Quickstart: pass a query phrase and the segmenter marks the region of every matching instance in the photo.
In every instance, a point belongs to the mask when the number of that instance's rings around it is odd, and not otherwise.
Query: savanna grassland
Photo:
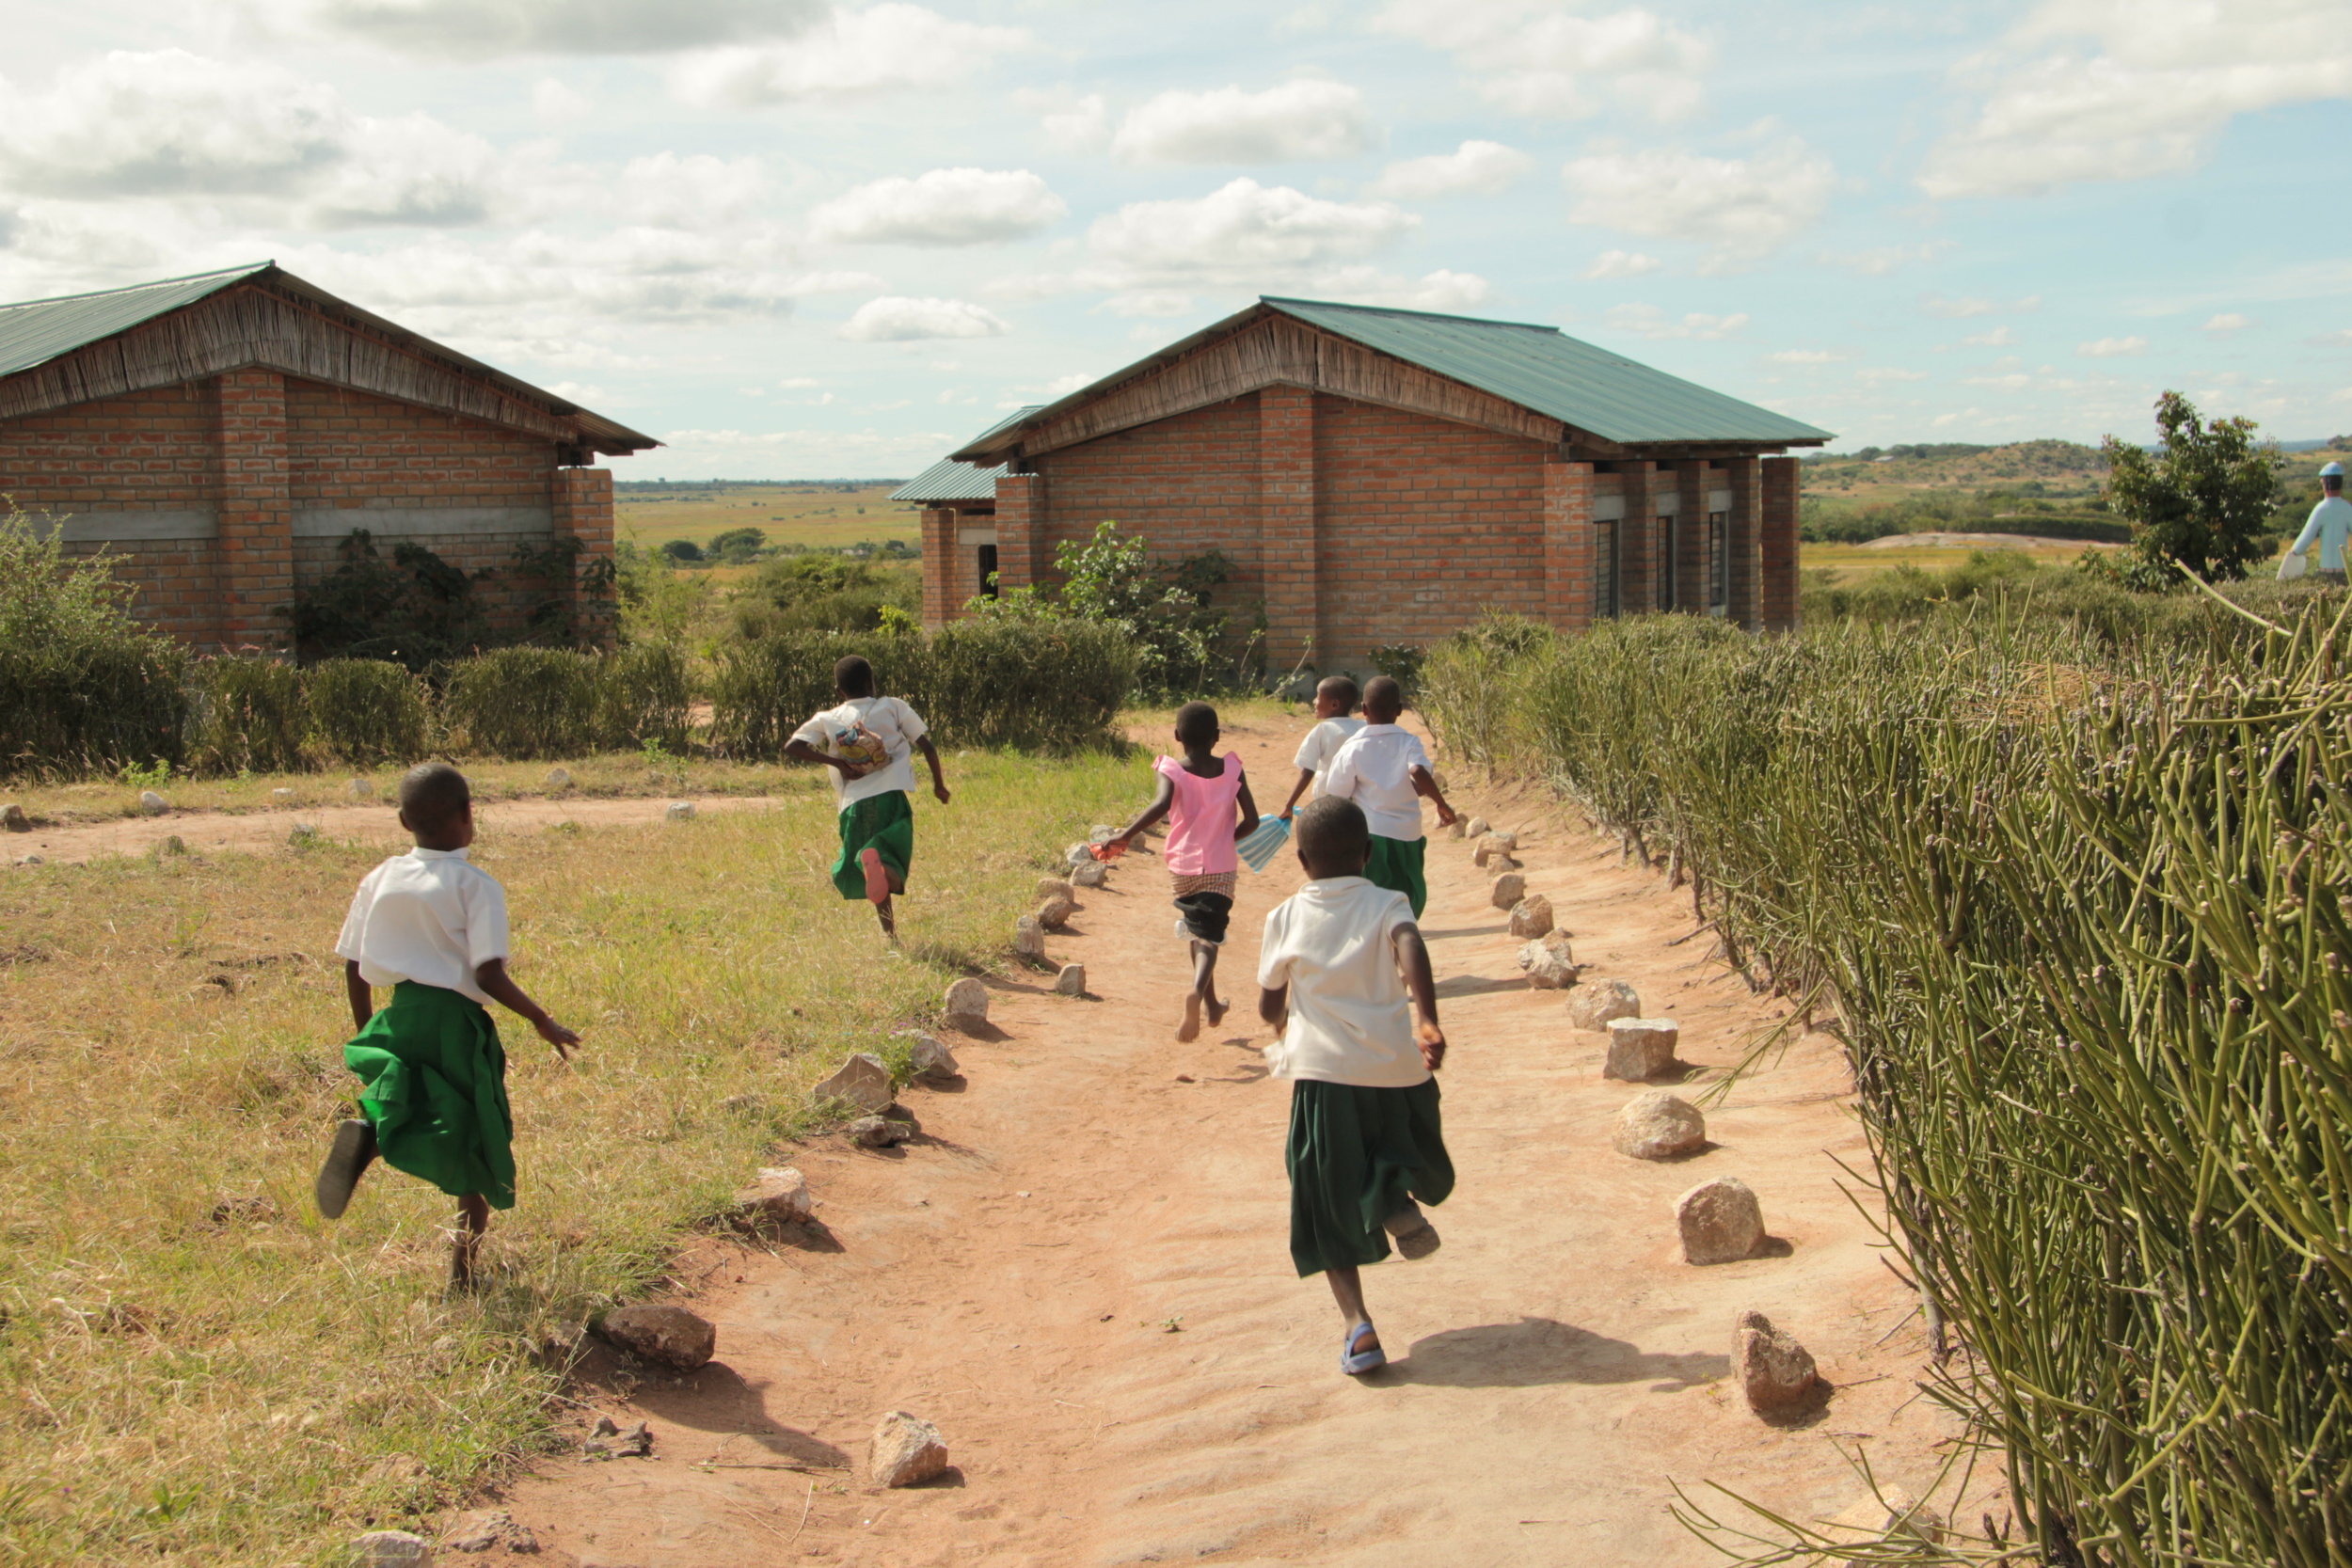
[[[812,773],[764,775],[775,805],[640,830],[502,827],[498,802],[521,781],[485,766],[477,858],[509,890],[519,982],[586,1037],[569,1067],[511,1018],[503,1020],[521,1175],[518,1208],[495,1218],[478,1293],[447,1292],[446,1197],[379,1166],[339,1224],[316,1217],[309,1181],[355,1084],[339,1056],[350,1025],[332,946],[353,887],[384,848],[333,841],[257,856],[163,856],[9,869],[0,887],[0,1375],[8,1462],[0,1486],[0,1560],[29,1565],[329,1562],[357,1530],[418,1523],[543,1439],[562,1380],[562,1345],[596,1308],[658,1290],[682,1236],[720,1216],[755,1165],[787,1157],[811,1084],[852,1050],[906,1055],[891,1032],[925,1022],[951,977],[1003,961],[1012,920],[1058,847],[1138,795],[1140,768],[1096,752],[1059,761],[976,752],[947,757],[952,806],[918,795],[918,850],[901,954],[881,944],[869,908],[839,899],[824,875],[836,845],[833,799]],[[569,763],[582,788],[621,788],[645,762]],[[281,780],[222,781],[220,805],[246,805]]]
[[[895,537],[910,548],[920,547],[918,513],[887,498],[902,480],[881,482],[725,483],[667,486],[632,483],[615,488],[616,536],[648,550],[676,539],[706,546],[719,533],[746,527],[763,530],[769,546],[838,549],[867,542],[879,546]]]

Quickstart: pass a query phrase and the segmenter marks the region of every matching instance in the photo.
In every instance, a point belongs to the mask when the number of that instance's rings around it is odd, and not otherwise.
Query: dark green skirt
[[[1454,1174],[1441,1137],[1438,1087],[1435,1077],[1411,1087],[1370,1087],[1305,1080],[1295,1082],[1286,1159],[1292,1185],[1290,1249],[1301,1278],[1329,1268],[1376,1264],[1391,1252],[1382,1222],[1413,1200],[1430,1206],[1442,1203],[1454,1188]]]
[[[1370,836],[1371,853],[1365,875],[1375,885],[1406,895],[1415,919],[1419,919],[1425,906],[1427,895],[1424,868],[1426,839],[1398,840],[1375,834]]]
[[[842,809],[839,816],[841,850],[830,875],[844,899],[861,900],[866,897],[866,881],[859,857],[867,847],[877,849],[883,865],[898,873],[903,887],[911,864],[914,838],[914,817],[908,793],[894,790],[855,802]]]
[[[515,1199],[514,1126],[504,1085],[505,1057],[495,1024],[485,1007],[453,990],[405,980],[394,987],[390,1001],[344,1046],[345,1062],[362,1079],[360,1108],[374,1129],[381,1158],[392,1167],[430,1182],[453,1196],[481,1195],[496,1209],[512,1209]]]

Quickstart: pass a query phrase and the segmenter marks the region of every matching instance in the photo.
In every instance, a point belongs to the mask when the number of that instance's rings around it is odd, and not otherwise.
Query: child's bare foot
[[[1186,993],[1184,1005],[1184,1020],[1177,1033],[1176,1039],[1180,1042],[1191,1042],[1200,1037],[1201,1026],[1201,998],[1196,990]]]
[[[1230,1003],[1211,995],[1205,999],[1204,1005],[1206,1022],[1211,1028],[1220,1024],[1230,1009]]]

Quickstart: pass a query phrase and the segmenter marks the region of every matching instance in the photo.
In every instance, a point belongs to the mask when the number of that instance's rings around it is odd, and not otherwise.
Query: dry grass
[[[822,874],[834,847],[832,801],[811,790],[774,810],[643,830],[499,832],[494,813],[476,855],[509,888],[520,981],[587,1038],[568,1069],[515,1020],[504,1020],[521,1177],[519,1207],[495,1220],[478,1295],[445,1294],[447,1199],[415,1180],[378,1168],[340,1224],[316,1218],[308,1182],[356,1083],[340,1064],[348,1022],[331,946],[351,890],[376,852],[343,844],[259,857],[116,860],[17,872],[0,888],[0,1561],[31,1565],[325,1562],[358,1529],[429,1521],[495,1465],[539,1442],[558,1379],[541,1348],[601,1305],[658,1289],[682,1230],[723,1212],[732,1190],[791,1132],[810,1084],[839,1058],[929,1015],[955,973],[999,960],[1036,876],[1060,846],[1148,793],[1143,762],[975,755],[951,761],[952,808],[918,797],[918,849],[904,958],[882,948],[866,906],[840,901]]]
[[[717,492],[690,486],[668,491],[629,489],[616,496],[617,535],[649,549],[680,538],[703,546],[721,532],[748,526],[763,530],[771,546],[794,545],[831,548],[898,539],[911,547],[919,546],[921,534],[918,512],[887,499],[895,483],[862,486],[853,495],[812,486],[731,484]]]
[[[1907,564],[1931,573],[1964,563],[1975,551],[2009,551],[2027,557],[2040,565],[2069,564],[2090,546],[2072,542],[2060,545],[2027,545],[2019,540],[1948,546],[1886,546],[1875,548],[1864,546],[1805,542],[1800,546],[1800,569],[1828,567],[1836,571],[1836,583],[1851,584]]]

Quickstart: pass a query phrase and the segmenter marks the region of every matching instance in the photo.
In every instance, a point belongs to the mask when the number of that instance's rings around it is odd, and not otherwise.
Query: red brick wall
[[[399,507],[548,504],[555,462],[553,445],[532,436],[316,382],[288,380],[285,397],[289,423],[288,490],[296,506]]]
[[[1055,547],[1064,542],[1088,538],[1102,520],[1116,519],[1124,532],[1147,535],[1154,560],[1170,560],[1219,548],[1237,562],[1241,575],[1225,589],[1237,604],[1265,597],[1260,553],[1260,414],[1256,393],[1239,399],[1042,455],[1034,464],[1046,478],[1049,501],[1040,532],[1039,571],[1048,578]],[[1000,499],[998,513],[1000,553],[1006,546],[1005,512]]]

